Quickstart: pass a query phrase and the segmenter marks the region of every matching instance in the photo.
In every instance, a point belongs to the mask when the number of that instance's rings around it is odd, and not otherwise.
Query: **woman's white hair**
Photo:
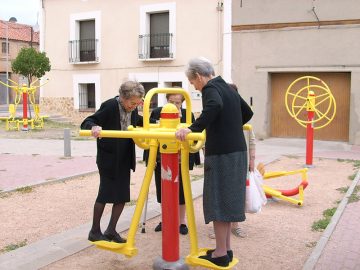
[[[145,94],[145,92],[144,88],[139,82],[133,81],[125,81],[120,87],[119,92],[120,96],[124,98],[125,99],[131,99],[129,98],[136,96],[134,97],[143,98]]]
[[[190,60],[185,71],[185,73],[188,79],[194,79],[196,76],[196,74],[207,77],[214,76],[215,76],[215,74],[214,69],[212,64],[209,60],[204,57],[198,57]]]

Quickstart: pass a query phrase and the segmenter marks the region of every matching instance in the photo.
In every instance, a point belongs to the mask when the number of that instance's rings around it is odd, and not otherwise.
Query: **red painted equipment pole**
[[[160,140],[161,166],[161,187],[162,209],[162,261],[171,263],[179,261],[179,148],[177,142],[174,140]],[[163,108],[160,115],[160,127],[169,128],[173,128],[175,129],[180,122],[179,113],[176,107],[172,104],[166,104]]]
[[[306,166],[311,167],[313,164],[313,151],[314,131],[314,117],[315,111],[314,113],[315,103],[315,95],[313,91],[309,91],[307,103],[308,103],[307,108],[308,115],[307,118],[308,124],[307,122],[306,131]]]
[[[179,161],[178,152],[173,154],[161,154],[161,169],[162,181],[161,185],[162,201],[162,256],[164,261],[171,262],[179,261],[179,190]]]
[[[23,101],[23,126],[22,130],[28,131],[26,130],[28,130],[28,126],[27,111],[27,89],[26,85],[23,85],[22,89]]]

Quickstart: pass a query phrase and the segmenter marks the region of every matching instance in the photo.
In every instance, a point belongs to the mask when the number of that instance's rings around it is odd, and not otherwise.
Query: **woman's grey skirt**
[[[204,216],[206,224],[213,221],[234,222],[240,222],[245,220],[245,205],[246,179],[248,170],[247,161],[247,151],[243,151],[226,154],[206,156],[205,158],[204,171],[203,206]]]

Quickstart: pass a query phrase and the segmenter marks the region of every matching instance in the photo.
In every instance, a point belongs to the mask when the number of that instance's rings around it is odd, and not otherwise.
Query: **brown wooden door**
[[[298,78],[304,76],[312,76],[320,78],[322,80],[329,86],[330,90],[333,95],[336,102],[336,113],[334,118],[330,124],[320,129],[316,129],[314,132],[315,139],[320,140],[343,141],[349,141],[349,119],[350,97],[350,87],[351,73],[344,73],[335,72],[331,73],[275,73],[271,74],[271,137],[281,137],[306,138],[306,128],[303,127],[289,115],[285,105],[285,93],[291,83]],[[318,106],[320,111],[324,110],[323,106]],[[306,110],[304,112],[306,115]]]

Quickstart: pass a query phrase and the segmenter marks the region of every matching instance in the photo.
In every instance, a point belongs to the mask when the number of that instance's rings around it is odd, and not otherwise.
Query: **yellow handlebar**
[[[131,131],[123,131],[109,130],[105,130],[100,132],[100,136],[98,137],[109,138],[138,138],[159,139],[176,139],[175,134],[175,132],[167,132],[145,131],[141,131],[137,132]],[[201,140],[205,140],[205,134],[203,133],[190,133],[186,136],[186,140],[194,140],[198,141]],[[80,136],[92,136],[90,130],[80,130],[79,133]]]
[[[23,91],[28,92],[34,92],[39,88],[43,86],[49,82],[49,79],[46,79],[45,83],[44,83],[41,85],[37,86],[33,86],[33,84],[37,82],[39,80],[37,79],[29,85],[31,86],[29,88],[26,84],[20,85],[14,81],[10,79],[7,80],[11,82],[16,85],[10,85],[5,83],[1,81],[0,80],[0,84],[4,85],[5,86],[14,90],[14,91],[23,92]]]
[[[180,94],[184,96],[186,103],[187,108],[186,109],[186,123],[188,126],[191,125],[192,118],[191,115],[192,108],[191,107],[191,102],[190,97],[187,91],[181,88],[154,88],[150,90],[149,90],[146,95],[144,101],[143,113],[144,123],[144,129],[149,129],[150,109],[150,102],[154,94],[160,93],[173,94]]]

